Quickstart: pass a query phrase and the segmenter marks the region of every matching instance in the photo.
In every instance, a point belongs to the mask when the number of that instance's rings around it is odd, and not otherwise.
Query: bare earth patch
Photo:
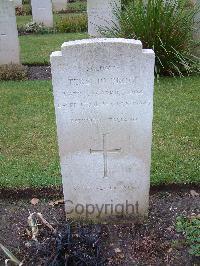
[[[199,214],[200,198],[198,194],[192,195],[190,189],[184,189],[180,191],[159,191],[153,193],[150,198],[150,210],[148,220],[143,224],[130,224],[90,225],[86,225],[83,231],[87,239],[94,237],[95,231],[98,238],[98,243],[100,250],[100,254],[103,264],[97,265],[199,265],[200,261],[199,259],[189,255],[187,246],[182,235],[177,233],[175,227],[176,216],[191,216]],[[26,230],[28,228],[27,219],[30,213],[35,212],[40,212],[49,223],[60,232],[66,227],[64,209],[62,203],[55,206],[48,205],[51,200],[60,199],[59,193],[53,197],[49,194],[42,197],[42,192],[41,197],[38,203],[34,199],[35,205],[30,203],[32,198],[20,200],[10,197],[6,199],[0,199],[0,215],[1,219],[0,230],[0,242],[8,248],[21,260],[25,259],[24,265],[51,265],[46,263],[49,257],[45,258],[45,255],[41,258],[40,254],[42,254],[39,248],[46,243],[45,249],[50,252],[52,256],[56,256],[56,236],[46,227],[41,227],[38,239],[40,244],[36,246],[32,244]],[[77,238],[78,232],[77,227],[71,226],[72,236],[71,250],[76,253],[80,247],[81,252],[90,252],[93,247],[83,248]],[[4,265],[5,256],[0,250],[0,265]],[[193,188],[199,194],[199,189]],[[79,264],[83,266],[88,264]]]
[[[51,67],[49,66],[28,66],[28,79],[31,80],[50,80],[51,78]]]

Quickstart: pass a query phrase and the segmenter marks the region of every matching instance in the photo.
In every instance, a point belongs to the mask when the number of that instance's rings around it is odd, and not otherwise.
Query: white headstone
[[[196,15],[194,19],[194,39],[198,42],[200,42],[200,10]],[[196,51],[195,51],[198,56],[200,56],[200,48],[199,45],[196,49]],[[198,5],[200,8],[200,0],[195,0],[194,3],[194,5]]]
[[[60,158],[67,217],[79,217],[89,219],[100,219],[121,214],[127,216],[147,215],[149,196],[151,152],[153,106],[154,62],[154,52],[148,49],[143,51],[141,42],[136,40],[116,39],[91,39],[64,43],[60,51],[52,53],[51,58],[55,107]]]
[[[19,54],[19,44],[17,27],[16,22],[15,10],[13,2],[8,0],[0,0],[0,65],[13,63],[18,64],[20,63]]]
[[[33,21],[37,23],[41,23],[45,26],[48,27],[53,27],[53,17],[52,8],[52,4],[51,0],[31,0],[32,11]]]
[[[120,9],[121,7],[121,0],[87,0],[87,4],[88,22],[88,33],[90,36],[97,37],[101,37],[101,33],[99,31],[100,28],[109,27],[114,25],[115,23],[117,26],[118,22],[117,19],[115,15],[115,10]]]
[[[52,0],[53,8],[53,10],[58,11],[65,10],[66,9],[68,0]]]
[[[22,0],[13,0],[15,7],[21,7],[22,5]]]

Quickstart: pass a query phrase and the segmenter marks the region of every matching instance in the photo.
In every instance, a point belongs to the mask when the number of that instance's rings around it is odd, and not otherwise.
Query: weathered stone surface
[[[19,44],[17,28],[14,4],[12,1],[6,0],[0,0],[0,65],[5,64],[15,63],[16,64],[20,63],[19,52]]]
[[[22,5],[22,0],[13,0],[15,7],[21,7]]]
[[[67,6],[68,0],[53,0],[52,2],[53,6],[53,10],[58,11],[65,10]]]
[[[52,8],[52,4],[51,0],[31,0],[32,11],[33,21],[37,23],[42,23],[44,26],[49,27],[53,27],[53,17]]]
[[[113,26],[115,23],[117,26],[118,22],[117,19],[114,13],[115,10],[121,8],[121,0],[87,0],[87,4],[88,22],[88,33],[90,36],[97,37],[101,37],[101,33],[99,32],[99,28],[102,27],[102,28],[107,27]]]
[[[154,52],[150,50],[143,50],[141,41],[121,39],[91,39],[64,43],[60,51],[52,53],[51,58],[55,107],[60,157],[67,217],[98,218],[114,217],[119,214],[141,216],[145,215],[148,209],[150,174],[153,104],[154,62]]]

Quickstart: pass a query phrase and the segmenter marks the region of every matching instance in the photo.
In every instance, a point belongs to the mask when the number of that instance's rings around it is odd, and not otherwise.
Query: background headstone
[[[65,10],[67,6],[68,0],[53,0],[52,2],[53,6],[53,10],[58,11]]]
[[[6,0],[0,0],[0,65],[13,63],[18,64],[20,63],[19,52],[19,46],[18,33],[17,29],[15,11],[14,4],[12,1]]]
[[[121,7],[121,0],[87,0],[87,4],[88,22],[88,33],[90,36],[97,37],[101,37],[101,35],[99,32],[99,27],[108,27],[113,26],[113,23],[117,25],[118,23],[117,19],[114,13],[115,8],[116,9],[120,9]]]
[[[13,0],[15,7],[21,7],[22,5],[22,0]]]
[[[60,52],[53,52],[51,57],[54,97],[61,167],[66,205],[67,217],[77,217],[88,218],[87,207],[90,203],[91,218],[98,216],[98,209],[105,208],[106,203],[114,206],[103,210],[99,218],[120,214],[120,208],[124,208],[123,215],[146,215],[148,208],[150,177],[151,146],[152,132],[153,102],[154,64],[154,52],[150,50],[143,50],[141,41],[121,39],[91,39],[64,43]],[[134,212],[129,204],[135,207]],[[128,212],[124,211],[128,208]]]
[[[195,27],[194,34],[194,39],[199,42],[200,42],[200,10],[196,15],[194,19],[194,24],[195,22],[194,29]],[[195,0],[193,1],[194,5],[199,5],[200,7],[200,0]],[[200,47],[198,47],[195,52],[196,52],[197,55],[200,56]]]
[[[31,0],[32,11],[33,21],[37,23],[42,23],[47,27],[53,27],[53,17],[52,8],[52,4],[51,0]]]

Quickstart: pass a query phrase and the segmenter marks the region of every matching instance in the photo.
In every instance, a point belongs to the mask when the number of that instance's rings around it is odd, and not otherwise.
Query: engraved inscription
[[[74,90],[70,92],[69,91],[67,92],[63,91],[64,96],[68,96],[81,95],[88,95],[86,96],[95,95],[119,95],[117,96],[124,95],[141,95],[143,94],[143,90],[141,89],[133,89],[129,90],[125,89],[122,91],[111,89],[105,89],[99,88],[98,91],[93,91],[89,93],[88,91],[88,93],[84,91],[76,90]]]
[[[109,121],[121,123],[119,122],[137,122],[138,118],[136,117],[126,118],[128,117],[107,117],[109,118],[105,118],[104,121],[108,120]],[[90,124],[91,122],[94,123],[103,122],[103,119],[99,118],[98,119],[98,120],[94,118],[75,118],[70,120],[72,124],[73,123],[81,123],[81,122],[85,123],[89,122]]]
[[[94,150],[90,149],[90,153],[103,153],[104,167],[104,177],[107,177],[108,176],[108,172],[107,159],[108,153],[117,153],[121,152],[121,148],[115,149],[110,149],[112,150],[107,149],[107,141],[106,136],[109,134],[103,134],[103,149],[101,150]]]
[[[72,102],[65,104],[61,105],[63,106],[58,106],[58,108],[68,108],[85,107],[92,107],[109,106],[117,106],[122,107],[134,105],[150,105],[151,102],[149,101],[145,101],[145,100],[143,101],[134,101],[130,102],[126,101],[122,102],[124,101],[118,102],[119,101],[113,102],[106,102],[104,101],[100,102],[94,101],[96,102]]]
[[[116,84],[120,85],[135,84],[136,78],[138,77],[122,77],[124,78],[114,77],[107,78],[105,77],[100,77],[102,78],[93,79],[75,78],[70,78],[68,79],[69,83],[69,85],[76,86],[83,86],[81,85],[89,86],[93,84],[102,85],[100,84],[105,85],[107,83],[114,85]]]
[[[110,66],[100,66],[96,68],[95,67],[91,67],[87,68],[87,70],[85,71],[90,72],[94,72],[105,71],[110,70],[116,68],[116,66],[108,65]]]
[[[74,117],[69,120],[72,124],[88,123],[103,123],[107,121],[111,123],[133,123],[138,122],[138,112],[144,112],[151,105],[152,99],[144,97],[144,88],[140,88],[137,81],[139,77],[137,74],[130,77],[125,75],[120,77],[116,75],[109,77],[105,77],[105,75],[101,75],[101,77],[95,77],[89,78],[85,77],[81,78],[77,77],[68,78],[67,83],[70,85],[68,90],[64,90],[61,92],[63,96],[62,100],[58,106],[58,109],[62,110],[62,112],[68,112],[72,110]],[[119,66],[109,65],[89,67],[85,71],[104,73],[109,71],[113,72],[114,68],[119,69]],[[92,114],[95,109],[98,113],[102,110],[110,110],[110,115],[96,118]],[[137,112],[133,111],[132,116],[128,115],[128,111],[132,105],[135,111],[137,105]],[[85,113],[88,109],[92,116],[87,116],[81,115],[81,110]],[[115,115],[116,107],[120,114],[117,116]],[[124,96],[119,100],[118,96]],[[84,87],[84,90],[81,88]]]

